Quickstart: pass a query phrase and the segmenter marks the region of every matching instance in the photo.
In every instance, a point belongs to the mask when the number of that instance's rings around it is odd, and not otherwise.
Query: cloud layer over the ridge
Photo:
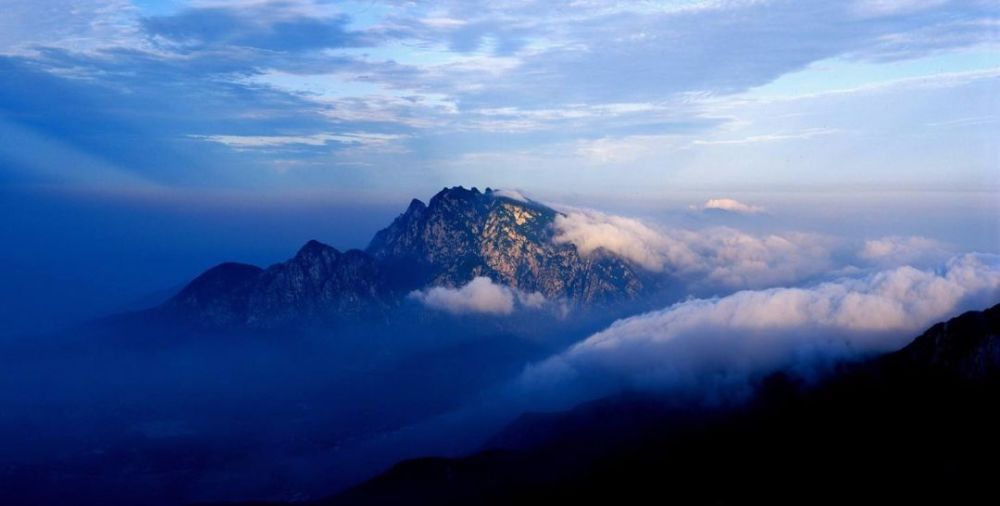
[[[517,304],[523,307],[533,309],[542,307],[546,301],[545,297],[539,292],[526,293],[494,282],[488,277],[478,276],[462,287],[454,288],[439,286],[423,290],[416,290],[410,293],[409,297],[420,302],[429,308],[455,314],[474,314],[507,315],[513,313]]]
[[[555,216],[554,224],[556,234],[552,240],[557,243],[572,243],[584,256],[603,250],[631,261],[651,271],[662,271],[667,264],[689,264],[697,261],[693,253],[681,244],[675,244],[660,233],[638,220],[586,210],[575,210]]]
[[[778,288],[759,291],[743,291],[722,298],[689,300],[661,310],[621,320],[563,353],[527,370],[522,381],[533,388],[566,388],[580,380],[613,388],[625,386],[680,389],[694,388],[705,394],[740,395],[755,376],[783,368],[798,368],[806,374],[815,366],[849,357],[898,349],[932,323],[955,315],[964,310],[984,308],[1000,301],[1000,256],[968,254],[952,258],[941,270],[920,270],[905,266],[864,277],[823,283],[807,288]]]
[[[796,282],[813,275],[827,272],[834,266],[831,259],[832,239],[820,235],[797,232],[756,236],[729,227],[715,227],[696,231],[681,229],[655,229],[636,219],[606,214],[590,210],[573,209],[557,216],[554,222],[555,232],[554,241],[558,243],[573,243],[585,256],[603,251],[622,257],[650,271],[671,273],[700,284],[719,285],[730,288],[756,288]]]

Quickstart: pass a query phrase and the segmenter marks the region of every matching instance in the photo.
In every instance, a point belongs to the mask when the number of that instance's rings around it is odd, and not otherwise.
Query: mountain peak
[[[475,187],[454,186],[437,192],[426,207],[412,206],[387,227],[376,234],[366,251],[391,270],[394,282],[404,280],[410,289],[430,285],[461,286],[477,276],[487,276],[506,285],[531,292],[541,292],[546,298],[570,300],[575,303],[607,302],[633,299],[643,290],[642,281],[626,262],[614,257],[584,257],[572,244],[558,244],[552,241],[552,225],[558,213],[543,204],[527,200],[519,192],[488,189],[485,194]]]
[[[264,269],[253,265],[234,262],[225,262],[209,269],[187,284],[174,298],[179,301],[197,302],[199,298],[210,298],[229,291],[235,286],[243,285],[261,273]]]
[[[325,255],[335,257],[341,254],[341,252],[335,248],[331,246],[314,239],[312,239],[300,248],[295,257],[297,259],[313,258],[318,256]]]
[[[430,208],[443,201],[460,202],[469,202],[479,200],[485,196],[475,186],[468,190],[462,186],[455,186],[450,188],[446,187],[432,197],[430,204]]]
[[[410,213],[422,211],[428,207],[420,200],[415,198],[411,200],[411,201],[405,213]]]

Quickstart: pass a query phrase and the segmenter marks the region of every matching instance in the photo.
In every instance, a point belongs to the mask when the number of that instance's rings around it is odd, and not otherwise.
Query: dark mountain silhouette
[[[935,325],[903,349],[881,359],[878,366],[882,368],[895,368],[927,375],[942,375],[950,379],[988,380],[1000,377],[1000,305],[982,312],[969,312],[959,317]]]
[[[317,241],[308,241],[291,260],[263,269],[252,265],[225,263],[210,269],[187,285],[179,294],[162,306],[164,311],[218,326],[245,326],[262,327],[289,325],[301,320],[317,322],[380,316],[386,314],[392,302],[384,277],[372,257],[358,250],[343,252]]]
[[[981,504],[994,494],[1000,447],[1000,352],[1000,305],[981,312],[970,312],[931,328],[902,350],[862,363],[849,365],[816,386],[806,386],[785,374],[773,374],[761,382],[755,400],[741,407],[689,409],[650,394],[626,394],[585,404],[568,412],[524,415],[491,441],[491,449],[462,459],[428,458],[404,461],[379,477],[336,496],[310,504],[337,505],[426,504],[643,504],[647,503],[714,504],[778,503],[789,504],[894,503]]]
[[[416,199],[391,225],[377,233],[366,250],[341,251],[316,241],[309,241],[291,260],[266,268],[226,262],[205,272],[160,308],[162,314],[215,327],[254,327],[263,328],[386,318],[410,291],[432,286],[460,287],[477,276],[486,276],[499,283],[528,292],[539,292],[549,299],[581,306],[621,303],[635,300],[651,286],[631,264],[610,254],[582,256],[572,244],[553,243],[553,222],[559,212],[536,202],[515,200],[492,191],[458,187],[442,189],[427,205]]]

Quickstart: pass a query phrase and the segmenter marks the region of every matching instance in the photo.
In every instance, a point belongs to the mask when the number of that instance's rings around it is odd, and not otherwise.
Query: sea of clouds
[[[762,375],[784,369],[808,378],[818,377],[832,365],[899,349],[929,326],[967,310],[982,309],[1000,302],[1000,255],[956,252],[952,246],[923,236],[897,236],[849,238],[799,231],[753,233],[722,225],[693,229],[661,227],[636,219],[585,209],[562,207],[553,224],[553,242],[573,244],[583,255],[616,255],[652,275],[662,275],[687,286],[688,297],[664,308],[621,319],[548,359],[529,365],[517,380],[518,388],[564,403],[624,389],[656,389],[691,394],[702,402],[746,398]],[[542,307],[546,301],[540,294],[526,294],[480,276],[461,288],[433,287],[410,295],[429,307],[455,314],[482,313],[508,316],[522,309]],[[760,208],[728,199],[712,199],[703,209],[719,209],[718,201],[739,213],[760,213]]]
[[[593,334],[562,353],[529,367],[522,379],[526,385],[547,389],[558,388],[579,380],[606,388],[651,388],[696,393],[706,399],[744,396],[760,376],[779,370],[795,371],[807,378],[838,362],[900,349],[931,324],[970,309],[982,309],[1000,301],[1000,255],[966,254],[954,257],[939,269],[921,270],[906,265],[857,278],[846,278],[805,287],[739,291],[724,297],[689,300],[658,310],[619,320],[603,331]]]

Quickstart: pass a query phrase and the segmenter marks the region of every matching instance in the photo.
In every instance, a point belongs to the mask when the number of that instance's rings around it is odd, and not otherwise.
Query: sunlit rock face
[[[460,286],[476,276],[486,276],[498,282],[526,292],[540,292],[549,299],[564,299],[577,305],[635,299],[644,291],[644,284],[637,272],[625,261],[609,255],[583,256],[570,244],[557,244],[552,241],[552,224],[558,212],[537,202],[515,200],[488,189],[484,192],[456,187],[441,191],[426,205],[417,200],[388,227],[376,234],[367,251],[391,270],[397,279],[406,279],[413,284]]]
[[[553,222],[559,212],[539,203],[511,198],[498,192],[456,187],[442,190],[426,204],[414,199],[406,211],[375,235],[366,251],[354,250],[343,252],[314,240],[308,243],[290,260],[262,269],[252,265],[225,263],[206,271],[160,309],[171,314],[213,326],[275,327],[360,320],[387,317],[410,291],[434,286],[459,287],[481,275],[524,293],[541,293],[547,300],[583,307],[636,300],[647,288],[637,269],[623,259],[601,252],[582,255],[573,244],[553,242]]]

